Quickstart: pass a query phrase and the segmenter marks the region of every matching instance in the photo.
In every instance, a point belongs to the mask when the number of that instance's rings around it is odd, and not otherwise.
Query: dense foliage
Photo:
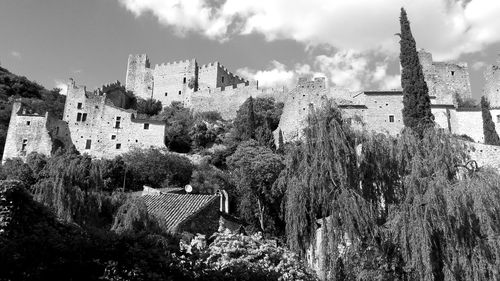
[[[170,106],[165,107],[159,116],[166,122],[165,137],[165,145],[172,151],[182,153],[188,153],[191,149],[191,139],[189,133],[195,121],[193,115],[189,109],[184,107],[181,102],[173,102]]]
[[[430,106],[430,98],[428,92],[428,88],[426,84],[416,48],[416,44],[410,29],[410,24],[407,18],[406,12],[402,7],[400,19],[401,31],[400,36],[401,38],[400,43],[401,53],[400,51],[401,74],[401,85],[403,89],[403,121],[405,126],[412,129],[420,134],[429,126],[433,124],[433,117]]]
[[[444,132],[430,128],[425,131],[422,140],[420,134],[406,129],[398,139],[380,135],[357,135],[343,123],[339,112],[331,107],[311,114],[304,142],[293,149],[287,157],[285,169],[278,182],[286,191],[286,227],[289,246],[298,251],[304,253],[316,236],[317,220],[322,222],[325,239],[322,250],[329,257],[323,261],[331,277],[340,271],[350,279],[375,280],[398,279],[421,280],[454,280],[458,276],[464,276],[464,280],[499,279],[500,243],[497,237],[500,226],[497,219],[500,214],[500,176],[492,171],[484,170],[470,174],[460,181],[458,167],[467,160],[466,150],[462,143]]]
[[[7,69],[0,67],[0,153],[2,155],[12,108],[12,103],[14,99],[21,99],[22,103],[35,112],[42,114],[48,111],[52,113],[56,118],[62,119],[65,100],[65,96],[60,94],[60,89],[54,89],[50,91],[35,82],[30,81],[26,77],[22,77],[9,72]]]
[[[234,121],[234,134],[236,139],[240,141],[252,138],[258,141],[261,145],[273,148],[274,146],[274,140],[272,132],[278,127],[283,108],[283,103],[276,103],[273,98],[249,98],[242,104],[237,112],[237,115]]]
[[[215,239],[208,248],[180,258],[180,264],[185,272],[190,272],[189,277],[193,280],[218,280],[222,281],[237,280],[248,281],[252,280],[299,281],[308,281],[317,280],[314,276],[304,265],[297,255],[281,246],[277,246],[275,241],[266,240],[259,234],[248,236],[224,232],[226,233],[218,233]]]
[[[151,148],[149,149],[139,149],[130,151],[122,155],[124,161],[127,167],[127,173],[131,173],[132,182],[127,185],[134,190],[141,190],[144,184],[157,188],[171,186],[183,186],[189,182],[194,168],[190,161],[184,156],[169,152],[165,149]]]
[[[162,108],[162,104],[161,101],[150,98],[147,99],[137,98],[135,108],[139,114],[145,114],[149,116],[153,116],[156,115],[161,112]]]
[[[489,103],[486,97],[482,96],[481,101],[481,105],[482,115],[483,125],[484,143],[492,145],[500,145],[500,139],[496,131],[495,124],[492,119],[492,116],[491,116]]]
[[[281,214],[281,202],[284,195],[285,188],[278,188],[274,184],[284,166],[282,156],[274,153],[271,149],[261,146],[254,140],[250,140],[240,144],[234,154],[228,158],[228,166],[235,176],[236,190],[238,201],[238,210],[241,217],[252,223],[263,231],[269,232],[279,235],[283,233],[284,229],[284,223]]]

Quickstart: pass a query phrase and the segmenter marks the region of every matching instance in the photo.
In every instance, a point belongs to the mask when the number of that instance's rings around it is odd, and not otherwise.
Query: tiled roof
[[[194,215],[201,211],[215,201],[218,200],[219,195],[179,194],[166,193],[168,194],[148,195],[142,196],[143,199],[147,206],[148,212],[157,218],[159,223],[162,228],[170,232],[176,232],[176,228],[183,222],[193,215]]]

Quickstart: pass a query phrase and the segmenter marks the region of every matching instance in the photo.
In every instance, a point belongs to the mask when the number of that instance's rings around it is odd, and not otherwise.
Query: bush
[[[189,109],[185,108],[180,102],[172,102],[172,104],[164,109],[160,116],[161,119],[165,120],[166,124],[165,135],[166,140],[165,145],[172,151],[182,153],[188,153],[191,149],[191,144],[192,140],[189,134],[190,130],[194,123],[194,118],[192,114]]]
[[[138,98],[136,102],[136,109],[139,114],[145,114],[150,116],[157,115],[162,109],[162,102],[151,98],[147,99]]]
[[[131,190],[141,190],[143,185],[150,185],[157,188],[165,184],[177,186],[183,186],[190,181],[193,169],[194,168],[189,159],[183,156],[171,153],[163,149],[153,148],[148,149],[137,149],[124,154],[122,157],[127,166],[127,170],[131,173],[133,179],[131,185]]]

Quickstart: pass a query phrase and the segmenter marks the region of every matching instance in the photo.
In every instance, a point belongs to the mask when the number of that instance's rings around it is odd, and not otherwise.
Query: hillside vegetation
[[[34,111],[41,114],[47,111],[51,112],[58,118],[62,119],[63,109],[64,111],[65,96],[60,94],[60,89],[48,90],[34,81],[31,81],[25,77],[14,74],[4,68],[0,67],[0,155],[3,154],[3,150],[7,133],[12,108],[12,104],[15,99],[21,99],[22,103],[26,105]]]

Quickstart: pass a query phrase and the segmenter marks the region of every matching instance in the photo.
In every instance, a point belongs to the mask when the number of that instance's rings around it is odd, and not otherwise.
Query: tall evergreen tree
[[[400,60],[402,68],[401,83],[403,90],[403,120],[405,127],[409,127],[422,136],[424,129],[433,125],[433,117],[430,106],[430,98],[428,92],[428,88],[426,84],[416,48],[416,44],[411,32],[410,26],[405,9],[401,8],[400,24],[401,28],[400,53]]]
[[[255,114],[254,109],[253,98],[251,97],[249,98],[248,111],[248,118],[247,123],[247,137],[253,139],[255,139]]]
[[[483,121],[483,125],[484,141],[486,144],[495,145],[500,145],[500,139],[496,131],[494,122],[493,122],[491,114],[489,110],[489,103],[486,97],[482,96],[481,101],[482,117]]]

